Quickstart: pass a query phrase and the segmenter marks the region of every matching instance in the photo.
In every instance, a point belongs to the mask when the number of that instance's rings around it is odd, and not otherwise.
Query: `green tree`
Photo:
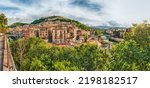
[[[103,70],[108,70],[109,64],[110,61],[109,56],[104,50],[100,50],[97,45],[92,44],[94,45],[88,44],[84,44],[80,46],[81,47],[76,48],[78,53],[80,62],[80,66],[81,70],[88,71]]]
[[[26,47],[26,41],[23,37],[23,39],[20,39],[14,43],[13,44],[15,45],[12,46],[13,48],[12,52],[13,50],[12,54],[14,55],[15,60],[17,63],[18,69],[21,70],[22,70],[22,64],[25,57]]]
[[[38,64],[40,61],[43,62],[48,58],[47,54],[48,56],[47,48],[48,50],[48,46],[46,42],[45,42],[41,39],[33,37],[34,38],[24,39],[25,38],[19,39],[10,43],[12,51],[12,55],[13,55],[16,65],[17,69],[20,70],[31,70],[31,67],[34,62],[34,60],[35,58],[39,60]]]
[[[85,70],[83,71],[100,70],[108,70],[110,61],[108,53],[104,50],[100,50],[97,45],[86,44],[80,45],[82,46],[70,47],[61,47],[55,46],[55,45],[51,47],[43,40],[39,38],[34,38],[34,37],[32,38],[24,39],[20,39],[15,41],[11,43],[12,53],[14,58],[17,65],[16,65],[19,70],[29,71],[32,70],[49,70],[56,71],[54,70],[61,71],[65,71],[67,70],[72,71],[77,70],[75,71]],[[21,58],[23,59],[20,59]]]
[[[111,50],[112,59],[111,66],[111,70],[132,70],[130,71],[135,70],[150,70],[150,51],[149,53],[150,49],[150,26],[146,21],[141,24],[134,24],[132,28],[131,27],[131,32],[127,33],[125,37],[125,41],[122,42],[114,46]]]
[[[149,47],[150,43],[150,24],[147,23],[147,21],[142,22],[144,23],[138,24],[133,24],[133,27],[131,28],[131,32],[127,33],[125,37],[125,41],[126,39],[127,41],[129,40],[133,40],[137,43],[141,45],[139,46],[145,46],[146,45],[147,46],[148,45]]]
[[[95,30],[95,35],[99,37],[101,37],[102,33],[102,31],[98,29]]]
[[[123,71],[126,70],[130,71],[135,70],[142,70],[141,67],[141,66],[145,68],[144,66],[144,62],[143,62],[145,58],[143,56],[143,52],[144,52],[139,46],[138,48],[138,44],[135,41],[131,40],[129,41],[125,41],[120,43],[112,48],[111,53],[112,57],[111,70]]]
[[[62,61],[57,61],[53,63],[53,66],[54,70],[59,71],[79,71],[79,68],[71,63],[72,62],[64,60]]]
[[[45,67],[42,61],[41,61],[37,58],[33,58],[33,61],[31,62],[30,71],[43,71],[47,70],[46,65]]]
[[[2,33],[6,33],[8,28],[7,25],[7,20],[6,16],[2,13],[0,15],[0,32]]]

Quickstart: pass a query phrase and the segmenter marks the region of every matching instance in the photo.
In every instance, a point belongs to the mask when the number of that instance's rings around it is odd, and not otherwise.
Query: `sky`
[[[132,24],[133,23],[138,23],[143,21],[144,20],[150,20],[150,0],[0,0],[0,13],[5,13],[9,20],[9,24],[11,24],[15,22],[31,22],[36,19],[38,19],[42,17],[53,16],[62,16],[73,19],[77,20],[85,24],[92,26],[119,26],[119,25],[123,26],[127,26]]]

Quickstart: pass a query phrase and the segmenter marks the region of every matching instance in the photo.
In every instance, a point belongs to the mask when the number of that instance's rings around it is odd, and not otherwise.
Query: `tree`
[[[99,39],[102,35],[102,31],[99,29],[98,29],[93,30],[95,31],[95,34]]]
[[[16,45],[17,52],[16,52],[18,56],[19,60],[19,70],[22,70],[22,64],[25,57],[26,44],[26,40],[23,38],[24,39],[19,39]]]
[[[45,71],[47,69],[46,66],[45,67],[43,63],[45,63],[41,61],[37,58],[34,58],[32,62],[31,61],[30,71]]]
[[[0,32],[2,33],[6,33],[8,28],[7,27],[7,20],[6,16],[2,13],[0,15]]]
[[[100,50],[98,47],[98,45],[94,44],[84,44],[78,47],[76,47],[77,52],[78,52],[80,64],[79,63],[81,70],[88,71],[103,70],[108,70],[109,64],[110,61],[109,56],[104,50]]]
[[[124,41],[126,42],[122,42],[115,46],[111,49],[112,61],[111,66],[111,70],[115,70],[119,71],[130,70],[130,71],[135,70],[139,70],[140,66],[139,68],[139,60],[142,59],[140,55],[142,53],[139,53],[140,49],[139,47],[138,49],[136,42],[134,41]]]
[[[131,27],[131,32],[127,33],[125,37],[125,41],[121,42],[113,47],[111,50],[112,59],[111,66],[111,70],[129,70],[127,71],[132,70],[130,71],[135,70],[140,70],[144,71],[146,70],[150,70],[150,51],[149,53],[150,49],[150,26],[146,21],[141,24],[134,24],[132,28]]]
[[[147,23],[147,21],[142,22],[144,23],[138,24],[133,24],[133,27],[131,28],[131,32],[127,33],[125,36],[125,40],[133,40],[137,43],[141,45],[140,46],[150,45],[150,24]]]
[[[79,71],[79,68],[78,67],[73,65],[70,61],[62,60],[64,61],[57,61],[53,63],[53,66],[54,70],[59,71]]]
[[[102,31],[100,29],[96,29],[95,31],[95,35],[99,37],[102,35]]]
[[[146,70],[150,69],[149,62],[150,59],[148,55],[148,51],[141,47],[139,47],[139,43],[138,45],[134,40],[129,40],[131,41],[126,41],[122,42],[115,46],[113,48],[111,51],[112,58],[111,69],[112,70],[124,71],[125,70],[131,71],[140,70]]]
[[[29,39],[22,38],[17,40],[10,43],[12,51],[12,54],[16,64],[17,69],[20,70],[32,70],[30,69],[33,63],[34,59],[36,59],[41,60],[37,63],[40,63],[40,61],[43,62],[48,58],[47,55],[48,55],[47,50],[48,46],[45,41],[41,40],[43,39],[32,37],[34,38],[27,38]]]
[[[85,42],[87,42],[88,38],[88,34],[86,32],[85,36],[84,40],[85,38]]]

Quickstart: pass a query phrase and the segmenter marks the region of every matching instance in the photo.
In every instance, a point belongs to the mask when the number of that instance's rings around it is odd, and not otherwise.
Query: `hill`
[[[29,25],[27,24],[29,23],[25,23],[18,22],[14,23],[8,27],[13,28],[19,26]]]
[[[91,28],[87,26],[88,25],[83,24],[78,21],[67,18],[60,16],[52,16],[50,17],[44,17],[33,21],[31,24],[38,24],[42,22],[46,22],[51,21],[55,22],[56,21],[64,22],[68,22],[72,24],[78,26],[76,27],[83,29],[84,30],[88,30]]]

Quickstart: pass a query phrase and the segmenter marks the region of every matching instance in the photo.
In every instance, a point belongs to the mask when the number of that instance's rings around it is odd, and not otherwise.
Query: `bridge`
[[[16,71],[16,69],[13,58],[11,52],[8,40],[7,36],[5,35],[0,34],[0,71]]]

